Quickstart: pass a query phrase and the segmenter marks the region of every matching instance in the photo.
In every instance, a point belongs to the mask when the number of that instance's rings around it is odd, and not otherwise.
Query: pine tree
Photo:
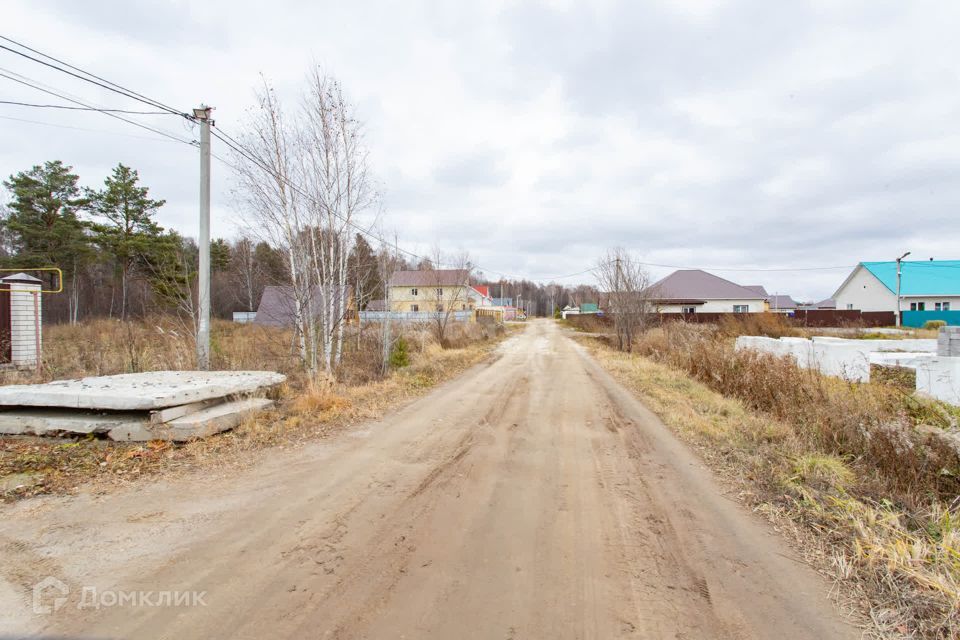
[[[210,243],[211,271],[215,273],[224,271],[228,269],[230,265],[232,256],[231,248],[227,241],[221,238],[217,238]]]
[[[169,243],[163,241],[164,230],[152,219],[157,210],[165,204],[165,200],[153,200],[148,197],[148,188],[140,186],[138,172],[120,163],[113,171],[112,175],[106,178],[104,190],[96,191],[88,190],[89,209],[94,215],[104,221],[92,224],[97,244],[114,257],[120,282],[121,298],[120,317],[126,320],[128,311],[128,287],[130,279],[136,276],[138,268],[143,265],[145,256],[168,247]]]
[[[57,266],[62,269],[69,297],[71,321],[76,321],[78,313],[77,277],[82,267],[92,254],[86,226],[77,215],[85,203],[78,185],[78,176],[60,161],[49,161],[30,170],[13,175],[3,183],[12,196],[4,226],[11,253],[9,264],[16,268]],[[50,276],[49,286],[56,284]]]

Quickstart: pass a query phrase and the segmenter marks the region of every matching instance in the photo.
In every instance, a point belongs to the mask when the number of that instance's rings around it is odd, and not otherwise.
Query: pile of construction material
[[[750,349],[793,359],[800,367],[815,369],[826,375],[838,376],[851,381],[866,382],[870,380],[871,365],[908,368],[916,371],[916,391],[940,400],[960,405],[960,327],[942,327],[937,339],[862,340],[826,337],[776,339],[760,336],[739,336],[736,341],[736,349]]]
[[[187,441],[234,428],[253,413],[269,407],[273,401],[265,397],[269,390],[285,381],[283,374],[265,371],[162,371],[94,377],[27,385],[0,386],[0,434],[65,435],[92,434],[118,441],[141,441],[158,440]]]

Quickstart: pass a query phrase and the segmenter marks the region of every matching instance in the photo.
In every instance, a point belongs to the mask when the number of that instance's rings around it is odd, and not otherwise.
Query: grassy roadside
[[[957,508],[955,483],[957,469],[929,452],[919,455],[924,439],[897,433],[886,439],[876,436],[882,430],[917,427],[897,424],[890,406],[882,406],[896,391],[885,388],[859,388],[826,380],[814,380],[822,395],[814,398],[807,383],[796,383],[807,394],[805,401],[786,388],[797,371],[780,370],[788,363],[734,361],[726,350],[711,362],[678,366],[677,345],[653,335],[653,344],[641,345],[649,357],[618,352],[599,339],[575,336],[616,379],[637,394],[676,434],[699,450],[704,459],[744,501],[786,533],[814,566],[837,582],[836,596],[843,607],[868,612],[870,636],[888,638],[960,638],[960,513]],[[828,409],[842,413],[870,437],[856,442],[811,408],[814,403],[828,404]],[[882,450],[870,448],[898,440],[912,452],[888,451],[891,460],[902,454],[902,469],[893,474],[888,467],[894,462],[876,460]],[[698,328],[694,342],[704,349],[724,349],[722,341],[705,337]],[[759,393],[792,401],[791,410],[776,411],[776,401],[750,395]],[[869,415],[885,418],[872,426],[864,422]],[[690,373],[700,365],[702,376]],[[741,386],[727,387],[730,378]],[[752,375],[758,380],[746,390]]]
[[[92,482],[98,490],[129,483],[141,478],[171,474],[193,469],[233,467],[251,463],[262,452],[273,447],[296,446],[331,434],[353,423],[379,417],[426,393],[436,386],[459,375],[471,367],[492,357],[498,344],[512,333],[508,331],[502,334],[477,336],[459,348],[444,349],[427,337],[410,336],[410,364],[384,377],[359,375],[355,366],[340,380],[326,379],[311,385],[295,374],[277,391],[277,402],[274,408],[250,418],[234,430],[202,440],[181,444],[158,441],[146,443],[115,443],[94,438],[62,439],[0,437],[0,499],[7,502],[43,494],[68,493]],[[231,334],[221,337],[240,368],[256,368],[247,340],[238,341],[235,327],[225,327]],[[165,352],[179,358],[180,350],[175,346]],[[72,350],[78,348],[73,340],[65,340]],[[114,355],[122,360],[128,357],[127,352]],[[56,362],[69,360],[66,355],[59,355]],[[143,349],[149,358],[153,350]]]

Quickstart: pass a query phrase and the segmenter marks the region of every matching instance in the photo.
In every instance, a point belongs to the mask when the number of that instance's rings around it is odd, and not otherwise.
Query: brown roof
[[[466,269],[444,269],[439,270],[424,270],[396,271],[390,279],[389,286],[411,286],[415,287],[442,286],[459,286],[468,284],[470,271]]]
[[[651,297],[656,300],[667,301],[683,301],[721,299],[752,300],[767,298],[758,292],[702,270],[678,270],[650,287]]]

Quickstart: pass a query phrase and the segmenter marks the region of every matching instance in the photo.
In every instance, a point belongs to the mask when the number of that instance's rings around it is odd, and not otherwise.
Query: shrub
[[[938,412],[914,408],[920,401],[887,384],[858,384],[822,375],[815,371],[798,367],[792,360],[752,351],[736,351],[730,339],[680,322],[645,334],[635,345],[636,352],[681,369],[719,393],[739,399],[750,408],[768,413],[792,425],[797,436],[821,453],[870,462],[869,467],[883,475],[886,482],[907,494],[918,488],[944,498],[960,493],[960,460],[956,451],[917,430],[915,425],[923,421],[942,429],[951,427],[951,417],[938,418]]]
[[[392,369],[397,369],[409,366],[410,362],[410,357],[408,351],[408,347],[406,339],[401,335],[394,344],[389,357],[389,364]]]
[[[928,329],[938,330],[942,327],[947,325],[946,321],[942,320],[929,320],[924,323],[923,328]]]

